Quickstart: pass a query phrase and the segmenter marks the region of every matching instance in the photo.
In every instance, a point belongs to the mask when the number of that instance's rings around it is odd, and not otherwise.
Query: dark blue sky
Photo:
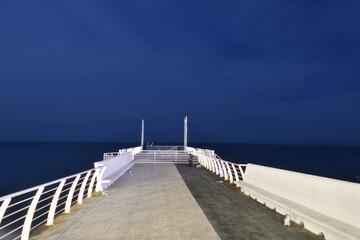
[[[161,141],[182,141],[183,117],[189,115],[189,142],[240,142],[253,143],[360,144],[360,2],[356,0],[350,1],[240,1],[30,1],[2,0],[0,4],[0,141],[139,141],[141,117],[146,120],[146,140]]]

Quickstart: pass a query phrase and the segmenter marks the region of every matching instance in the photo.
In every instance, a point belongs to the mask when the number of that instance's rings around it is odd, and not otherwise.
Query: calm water
[[[113,152],[123,148],[136,146],[139,144],[131,143],[101,143],[57,142],[19,142],[14,143],[0,142],[0,196],[17,191],[70,175],[92,168],[95,161],[101,161],[103,152]]]
[[[86,170],[93,167],[93,162],[101,160],[103,152],[111,152],[123,148],[137,146],[137,143],[64,143],[46,143],[42,142],[24,143],[12,143],[0,142],[0,196],[17,191],[53,180],[82,171]],[[226,160],[239,163],[254,163],[307,173],[349,181],[356,182],[360,182],[356,177],[360,172],[360,147],[328,146],[292,146],[270,145],[244,144],[231,144],[197,143],[190,146],[212,149],[214,149],[219,156]]]

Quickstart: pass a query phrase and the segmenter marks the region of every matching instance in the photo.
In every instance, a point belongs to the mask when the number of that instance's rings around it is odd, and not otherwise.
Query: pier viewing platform
[[[0,239],[158,239],[305,239],[328,239],[332,240],[351,239],[360,239],[360,185],[348,182],[251,164],[242,164],[230,162],[222,159],[213,150],[196,148],[185,146],[155,146],[145,150],[141,147],[122,149],[116,152],[104,154],[103,161],[95,162],[92,169],[0,198]]]

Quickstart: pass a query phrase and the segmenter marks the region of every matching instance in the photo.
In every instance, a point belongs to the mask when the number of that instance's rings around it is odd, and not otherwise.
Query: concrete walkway
[[[241,193],[234,185],[224,181],[219,177],[203,168],[195,168],[184,165],[176,165],[179,171],[188,187],[210,222],[221,238],[221,239],[258,240],[308,240],[323,239],[292,222],[292,227],[285,227],[283,223],[283,216],[253,200]]]
[[[84,205],[72,207],[70,215],[62,214],[55,219],[55,226],[42,226],[31,235],[31,239],[97,239],[219,239],[218,235],[193,197],[174,164],[136,164],[106,191],[108,195],[86,199]]]

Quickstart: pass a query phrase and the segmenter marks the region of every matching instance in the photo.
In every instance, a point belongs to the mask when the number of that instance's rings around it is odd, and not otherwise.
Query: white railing
[[[118,150],[118,152],[112,152],[104,153],[103,156],[103,160],[107,160],[124,154],[130,152],[132,152],[133,155],[141,151],[141,147],[135,147],[133,148],[127,148]]]
[[[132,151],[132,159],[134,159],[135,154],[137,154],[141,152],[142,151],[142,147],[140,146],[132,148],[131,153]]]
[[[183,151],[184,149],[184,147],[182,146],[174,146],[172,147],[165,151]]]
[[[100,191],[104,190],[110,186],[112,184],[120,177],[129,169],[130,169],[135,162],[134,160],[134,156],[137,152],[141,150],[141,147],[136,147],[138,148],[134,148],[130,153],[130,151],[122,154],[110,159],[97,162],[93,163],[95,167],[102,167],[105,169],[102,173],[101,178],[101,189],[97,189]]]
[[[136,159],[136,163],[168,163],[183,164],[187,164],[189,160],[189,153],[188,151],[180,150],[175,150],[176,146],[172,148],[167,150],[143,150],[137,155]]]
[[[55,216],[61,212],[70,213],[71,206],[75,203],[79,204],[83,204],[83,200],[85,196],[90,198],[95,189],[100,189],[101,177],[104,168],[100,167],[82,172],[47,183],[5,196],[0,198],[0,239],[15,239],[28,240],[31,230],[46,222],[47,225],[53,225]]]
[[[230,181],[228,182],[233,183],[236,181],[243,180],[246,168],[246,164],[240,164],[227,161],[222,159],[212,150],[195,148],[191,148],[190,152],[194,155],[198,157],[198,161],[200,165],[219,176],[224,178],[224,179]]]
[[[154,145],[152,146],[145,146],[145,150],[156,150],[163,151],[168,150],[172,151],[170,150],[182,151],[184,150],[184,146],[175,146],[171,145],[173,146],[159,145]]]

